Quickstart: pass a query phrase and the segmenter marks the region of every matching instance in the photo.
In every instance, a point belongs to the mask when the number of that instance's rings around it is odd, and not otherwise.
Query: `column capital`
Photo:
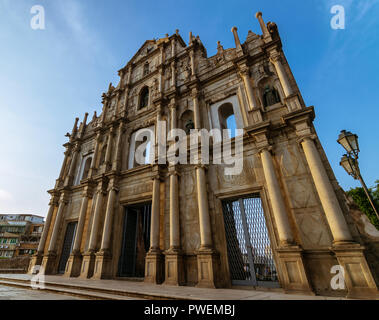
[[[272,156],[273,154],[273,147],[270,145],[265,145],[267,146],[260,147],[258,150],[258,156],[261,156],[261,153],[265,151],[269,152]]]
[[[196,164],[194,165],[195,169],[202,169],[207,170],[209,169],[209,165],[202,164],[200,163],[201,164]]]
[[[297,143],[301,145],[302,143],[303,142],[308,139],[310,140],[314,140],[312,141],[316,140],[317,136],[316,134],[307,134],[309,135],[302,136],[297,139]]]
[[[170,171],[169,171],[167,175],[170,177],[172,176],[176,176],[180,177],[182,175],[176,170],[172,170]]]
[[[269,60],[274,64],[278,62],[281,62],[281,54],[275,50],[271,52],[270,53]]]

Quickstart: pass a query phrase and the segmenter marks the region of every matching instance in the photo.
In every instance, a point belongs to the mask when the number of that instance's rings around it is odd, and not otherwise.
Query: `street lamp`
[[[358,136],[348,131],[342,130],[338,138],[337,142],[342,145],[347,152],[347,154],[343,155],[341,159],[340,164],[345,170],[348,174],[352,176],[354,179],[359,180],[373,209],[378,219],[379,219],[378,211],[375,206],[372,198],[368,191],[368,189],[360,173],[358,161],[359,146],[358,143]]]

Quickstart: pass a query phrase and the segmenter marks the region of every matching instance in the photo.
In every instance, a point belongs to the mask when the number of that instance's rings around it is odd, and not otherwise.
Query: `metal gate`
[[[222,201],[228,254],[229,266],[231,276],[232,284],[237,285],[245,285],[273,287],[279,287],[277,272],[274,261],[266,224],[261,200],[259,195],[253,195],[249,197]]]
[[[67,262],[72,251],[72,248],[75,236],[77,226],[77,222],[69,222],[67,226],[63,245],[62,252],[59,264],[58,273],[64,273],[65,271]]]
[[[119,276],[124,277],[144,277],[145,271],[145,257],[150,245],[150,234],[151,212],[151,204],[146,204],[142,205],[139,205],[127,207],[124,218],[123,235],[121,254],[119,262]]]

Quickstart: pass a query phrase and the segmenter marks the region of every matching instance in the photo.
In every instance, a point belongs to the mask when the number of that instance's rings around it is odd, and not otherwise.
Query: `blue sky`
[[[0,0],[0,173],[0,213],[33,213],[46,216],[49,198],[46,190],[53,188],[62,164],[66,131],[70,131],[77,116],[82,119],[85,112],[101,112],[101,93],[107,90],[109,82],[118,83],[117,73],[147,39],[159,38],[178,29],[186,43],[190,31],[199,36],[207,48],[208,56],[215,54],[218,39],[226,49],[234,46],[231,26],[237,26],[241,41],[245,40],[248,30],[261,34],[255,13],[262,10],[265,21],[277,22],[285,53],[306,103],[316,107],[315,127],[340,185],[346,189],[358,185],[338,164],[344,150],[335,142],[341,129],[346,129],[358,134],[361,149],[360,158],[361,171],[368,185],[372,186],[379,177],[378,167],[379,69],[379,0],[313,0],[183,1],[60,0]],[[330,9],[335,4],[343,5],[346,12],[346,25],[344,30],[333,30],[330,25],[331,16]],[[31,7],[37,4],[45,8],[46,30],[34,30],[30,27]]]

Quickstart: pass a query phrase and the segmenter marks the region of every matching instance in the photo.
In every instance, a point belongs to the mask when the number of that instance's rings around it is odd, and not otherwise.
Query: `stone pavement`
[[[44,282],[46,289],[50,291],[70,293],[88,293],[88,297],[97,298],[112,299],[170,299],[193,300],[337,300],[345,299],[340,297],[313,296],[294,294],[286,294],[280,289],[256,289],[215,289],[180,286],[154,285],[138,281],[112,280],[96,280],[88,279],[68,278],[61,276],[44,276]],[[0,274],[0,285],[7,284],[18,284],[24,286],[30,286],[31,275],[21,274]]]
[[[38,290],[32,290],[0,285],[0,300],[84,300],[81,298],[67,295],[50,293],[49,292],[45,292]]]

